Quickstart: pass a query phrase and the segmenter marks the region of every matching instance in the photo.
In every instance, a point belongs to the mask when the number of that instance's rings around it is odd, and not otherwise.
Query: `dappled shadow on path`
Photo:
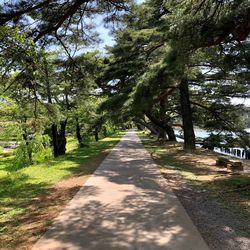
[[[129,133],[123,142],[119,143],[106,160],[101,165],[94,175],[77,194],[67,207],[56,220],[52,227],[39,242],[35,245],[34,249],[86,249],[90,250],[97,249],[150,249],[154,250],[161,249],[186,249],[190,246],[194,249],[200,250],[207,249],[195,228],[171,190],[166,187],[150,156],[138,142],[138,138]]]
[[[188,233],[175,221],[171,219],[177,212],[175,206],[166,210],[162,203],[158,204],[155,199],[155,204],[148,204],[142,200],[138,201],[136,196],[127,196],[121,206],[112,207],[93,200],[80,208],[75,208],[66,214],[62,215],[61,219],[65,216],[64,220],[56,223],[51,231],[45,236],[45,240],[41,249],[164,249],[168,246],[170,247],[166,249],[177,249],[178,245],[185,245],[189,237]],[[166,236],[166,230],[168,236]]]

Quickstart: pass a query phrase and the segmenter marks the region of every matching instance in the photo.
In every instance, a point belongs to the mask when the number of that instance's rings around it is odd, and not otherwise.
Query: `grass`
[[[249,174],[232,175],[231,173],[224,170],[218,169],[215,165],[216,156],[213,152],[201,149],[196,150],[196,152],[190,153],[184,151],[181,144],[177,143],[167,143],[163,145],[155,140],[150,138],[142,133],[139,133],[144,145],[153,157],[158,165],[159,165],[164,176],[171,176],[172,173],[181,175],[187,183],[191,184],[195,188],[208,192],[210,196],[216,199],[220,204],[233,212],[250,223],[250,178]],[[250,233],[250,226],[249,231]]]
[[[116,135],[103,139],[98,142],[90,142],[89,146],[84,148],[79,149],[77,146],[77,142],[72,137],[68,138],[67,149],[67,154],[57,158],[51,158],[42,163],[29,166],[19,170],[14,170],[10,167],[13,162],[13,155],[5,155],[0,153],[0,234],[7,231],[6,223],[15,221],[15,219],[28,213],[28,206],[36,196],[46,191],[54,184],[61,180],[77,173],[81,170],[81,174],[86,175],[92,174],[96,168],[94,168],[90,163],[96,159],[103,151],[114,146],[120,139],[123,133],[117,133]]]

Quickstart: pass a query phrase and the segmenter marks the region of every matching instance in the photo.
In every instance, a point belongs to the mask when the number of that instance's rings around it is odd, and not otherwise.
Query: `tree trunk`
[[[160,102],[160,106],[159,117],[162,123],[164,124],[165,114],[166,110],[165,107],[166,109],[165,104],[165,100],[161,100]],[[165,141],[166,141],[167,137],[166,139],[166,132],[165,128],[159,127],[159,130],[158,139]]]
[[[66,152],[66,142],[67,144],[66,135],[66,131],[67,119],[64,119],[66,120],[60,122],[60,130],[58,134],[57,133],[58,143],[58,155],[64,155]]]
[[[107,130],[106,126],[103,126],[103,134],[104,138],[107,137]]]
[[[96,125],[95,130],[95,140],[98,141],[99,139],[98,131],[98,127]]]
[[[151,133],[151,134],[156,135],[158,134],[158,131],[153,127],[149,124],[143,121],[137,121],[139,125],[140,124],[142,126],[143,126],[149,129]]]
[[[169,141],[176,141],[176,138],[174,130],[171,126],[165,126],[165,128],[168,138]]]
[[[60,155],[59,151],[58,136],[57,126],[54,122],[51,126],[51,134],[52,138],[53,150],[54,157],[58,157]],[[52,104],[51,86],[50,83],[49,79],[48,64],[45,56],[44,59],[44,63],[45,77],[46,89],[47,93],[48,103]]]
[[[144,112],[145,114],[151,122],[155,124],[159,127],[165,130],[167,134],[169,142],[170,141],[176,141],[176,138],[173,128],[165,122],[164,122],[160,120],[159,120],[155,117],[149,112]]]
[[[188,81],[185,79],[183,79],[180,84],[179,90],[180,92],[180,98],[181,110],[183,126],[184,134],[184,149],[187,150],[194,150],[195,148],[195,136],[193,127],[192,112],[190,102],[188,85]]]
[[[58,137],[57,126],[54,122],[51,126],[51,130],[52,138],[53,149],[54,157],[58,157],[59,155]]]
[[[23,134],[22,135],[25,142],[28,156],[29,161],[32,165],[33,162],[32,155],[32,150],[30,146],[30,142],[25,128],[23,131]]]
[[[82,139],[80,126],[78,116],[76,119],[76,136],[78,141],[79,147],[83,147],[83,141],[82,143],[83,140]]]
[[[164,129],[160,127],[159,126],[158,140],[165,141],[167,140],[166,133],[165,129]]]
[[[160,102],[160,119],[161,119],[164,126],[164,129],[168,137],[168,140],[171,141],[176,141],[176,137],[173,129],[170,125],[168,125],[166,117],[166,105],[165,100],[162,99]]]

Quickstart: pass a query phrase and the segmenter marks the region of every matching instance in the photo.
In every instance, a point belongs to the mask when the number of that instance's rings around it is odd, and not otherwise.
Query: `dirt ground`
[[[220,168],[216,166],[217,154],[211,151],[200,149],[194,152],[184,152],[179,144],[167,144],[154,147],[146,146],[151,152],[151,154],[160,167],[163,175],[183,205],[196,226],[209,246],[213,250],[219,250],[223,249],[232,250],[246,250],[250,249],[250,176],[246,173],[233,173],[225,168]]]

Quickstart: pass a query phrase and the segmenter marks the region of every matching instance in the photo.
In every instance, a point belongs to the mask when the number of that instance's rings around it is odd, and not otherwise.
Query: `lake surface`
[[[205,130],[201,129],[196,129],[198,128],[194,129],[195,136],[199,138],[206,138],[212,133]],[[179,130],[175,129],[175,133],[178,135],[183,135],[183,134],[182,130]],[[245,131],[249,133],[250,133],[250,128],[246,128]]]
[[[238,147],[226,149],[227,148],[221,148],[215,147],[213,151],[221,154],[226,155],[233,156],[240,159],[249,159],[250,155],[249,154],[250,152],[245,152],[247,151],[243,148],[238,148]],[[194,130],[196,138],[206,138],[212,133],[205,130],[196,128]],[[175,130],[176,135],[182,135],[183,137],[183,133],[182,130]],[[177,136],[177,141],[181,142],[185,141]],[[250,128],[246,128],[245,131],[249,133],[250,133]],[[198,147],[200,147],[203,145],[197,144]]]

